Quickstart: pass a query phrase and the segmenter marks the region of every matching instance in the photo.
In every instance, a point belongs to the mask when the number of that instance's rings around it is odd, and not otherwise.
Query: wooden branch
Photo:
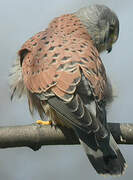
[[[37,124],[30,124],[32,125],[16,126],[4,127],[0,127],[0,148],[18,147],[22,147],[26,146],[29,147],[34,150],[38,150],[43,145],[68,145],[79,144],[79,142],[73,131],[73,130],[63,127],[52,127],[48,125],[44,126],[41,126]],[[109,123],[109,127],[115,139],[118,144],[133,144],[133,124],[123,123],[124,124],[114,123]]]

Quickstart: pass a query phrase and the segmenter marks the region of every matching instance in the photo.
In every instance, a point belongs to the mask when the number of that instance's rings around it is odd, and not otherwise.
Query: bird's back
[[[100,100],[104,98],[104,89],[106,89],[106,81],[107,81],[104,67],[97,51],[93,44],[89,35],[86,28],[74,14],[69,14],[56,18],[51,22],[46,30],[41,32],[37,34],[31,38],[24,44],[19,52],[20,57],[23,57],[23,66],[22,64],[24,81],[27,88],[32,92],[40,93],[41,92],[45,93],[51,89],[57,96],[66,101],[70,101],[72,98],[77,85],[81,79],[81,71],[89,81],[90,86],[95,96]],[[23,55],[26,50],[28,52],[23,56]]]

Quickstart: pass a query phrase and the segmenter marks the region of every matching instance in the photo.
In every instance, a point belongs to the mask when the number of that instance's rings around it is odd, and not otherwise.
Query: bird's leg
[[[52,125],[52,121],[51,120],[49,121],[37,120],[36,123],[42,125]]]

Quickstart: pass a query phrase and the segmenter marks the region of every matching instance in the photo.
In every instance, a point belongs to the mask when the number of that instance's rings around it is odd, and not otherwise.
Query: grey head
[[[119,21],[116,14],[109,8],[104,5],[99,5],[95,4],[97,5],[90,5],[90,6],[79,9],[76,13],[74,13],[81,21],[85,26],[87,28],[88,32],[91,37],[95,47],[98,49],[99,53],[105,50],[107,50],[109,53],[112,49],[112,44],[115,43],[118,38],[119,32]]]

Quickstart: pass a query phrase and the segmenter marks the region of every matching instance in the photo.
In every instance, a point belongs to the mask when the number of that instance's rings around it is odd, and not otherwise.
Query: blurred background
[[[108,110],[108,120],[112,122],[132,122],[133,118],[133,79],[133,49],[132,45],[133,37],[133,1],[129,0],[124,1],[118,0],[48,0],[10,0],[0,0],[0,112],[1,116],[0,121],[0,126],[13,125],[19,125],[30,124],[36,120],[36,118],[32,119],[29,113],[26,99],[16,100],[11,103],[9,96],[8,76],[11,65],[16,57],[16,53],[24,42],[33,35],[47,27],[48,24],[53,18],[65,13],[70,13],[75,11],[84,6],[94,3],[106,4],[116,12],[120,21],[120,34],[119,39],[113,47],[113,51],[109,54],[105,53],[101,55],[109,76],[111,79],[113,84],[116,97],[112,105]],[[39,151],[35,152],[27,148],[0,149],[0,180],[53,180],[66,180],[70,179],[83,180],[91,179],[100,180],[104,179],[104,177],[97,175],[93,168],[91,166],[80,145],[74,146],[50,146],[42,147]],[[133,146],[125,145],[120,145],[121,150],[127,160],[128,168],[124,176],[117,178],[121,180],[127,180],[132,179],[133,175],[132,165],[133,163],[133,158],[132,154],[133,150]],[[114,177],[108,177],[108,180],[112,180]]]

